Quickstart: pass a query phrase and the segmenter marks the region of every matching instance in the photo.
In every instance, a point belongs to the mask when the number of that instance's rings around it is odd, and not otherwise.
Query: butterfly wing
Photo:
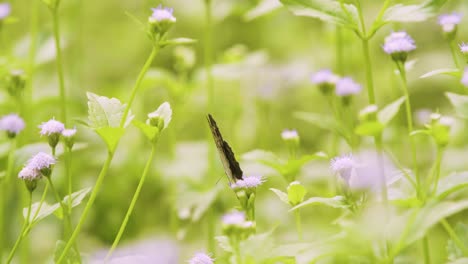
[[[231,148],[227,142],[223,139],[218,127],[213,117],[208,113],[207,119],[217,148],[219,155],[224,167],[226,175],[227,175],[230,181],[234,181],[242,179],[243,173],[238,162],[235,158],[235,156]]]

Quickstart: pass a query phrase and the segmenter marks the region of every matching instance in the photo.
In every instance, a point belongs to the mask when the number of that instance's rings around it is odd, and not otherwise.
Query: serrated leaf
[[[60,208],[60,204],[58,203],[51,205],[45,202],[44,201],[40,207],[40,202],[35,202],[37,203],[32,204],[30,218],[29,217],[29,222],[37,222],[50,215]],[[26,220],[28,212],[28,208],[23,208],[23,216]]]
[[[125,131],[125,129],[124,128],[116,127],[104,127],[96,129],[95,128],[96,133],[104,140],[109,150],[109,151],[114,152],[117,146],[120,139],[123,135]]]
[[[68,264],[76,264],[81,263],[80,257],[78,252],[73,248],[71,248],[61,263]],[[56,245],[54,253],[54,262],[56,263],[59,259],[61,257],[62,253],[65,248],[67,243],[64,241],[60,240],[56,242]]]
[[[273,235],[272,237],[273,230],[265,233],[253,235],[248,238],[240,243],[240,252],[243,258],[247,258],[253,262],[249,263],[263,263],[262,261],[270,258],[272,249],[274,248]]]
[[[446,95],[451,103],[454,107],[456,112],[459,116],[463,118],[468,119],[468,96],[451,93],[447,92]]]
[[[448,196],[449,195],[455,192],[465,188],[468,188],[468,172],[463,172],[459,173],[453,173],[448,176],[441,179],[438,184],[437,193],[437,198],[441,200]]]
[[[226,236],[219,236],[215,237],[215,238],[218,243],[218,246],[227,252],[234,252],[234,250],[231,245],[228,237]]]
[[[328,206],[335,208],[347,208],[348,206],[345,202],[345,198],[342,196],[336,196],[328,198],[324,197],[312,197],[301,203],[289,210],[290,211],[292,211],[303,207],[307,205],[312,205],[316,204]]]
[[[384,107],[383,109],[379,111],[377,117],[380,123],[382,123],[384,126],[388,124],[394,117],[398,112],[402,104],[405,100],[405,99],[406,98],[402,97]]]
[[[439,69],[431,71],[420,76],[420,78],[426,78],[430,77],[445,74],[443,75],[447,75],[454,76],[459,78],[461,77],[461,73],[459,69],[447,68],[443,68],[445,69]]]
[[[420,239],[422,239],[428,231],[431,228],[442,220],[448,217],[464,210],[468,208],[468,200],[462,200],[458,201],[444,201],[427,205],[423,208],[419,210],[415,220],[411,224],[408,233],[404,241],[406,245],[409,245]]]
[[[453,239],[449,239],[448,243],[447,244],[447,251],[449,260],[459,260],[459,259],[464,257],[463,251],[461,250],[457,244]],[[468,248],[468,225],[460,222],[455,225],[455,226],[454,230],[460,240],[460,242],[466,247],[464,248]],[[468,260],[467,262],[464,263],[468,263]]]
[[[73,208],[79,205],[80,205],[83,200],[92,189],[91,187],[87,187],[87,188],[82,189],[71,194],[71,207]],[[64,218],[63,217],[63,213],[62,208],[61,206],[56,212],[55,210],[55,215],[60,219]],[[68,207],[70,198],[70,195],[66,195],[62,201],[64,205]]]
[[[282,6],[279,0],[262,0],[253,8],[247,12],[244,16],[244,20],[249,21],[253,20],[260,17],[268,14],[276,10]]]
[[[424,21],[431,17],[435,15],[440,7],[445,4],[446,0],[429,0],[419,4],[409,5],[397,4],[393,6],[388,8],[385,12],[383,16],[383,22],[419,22]]]
[[[120,127],[120,123],[124,113],[127,104],[122,104],[119,99],[113,98],[109,98],[104,96],[100,96],[91,92],[87,92],[88,102],[88,116],[90,123],[89,122],[90,127],[96,129],[106,127],[112,127],[116,128]],[[126,120],[125,125],[126,127],[133,118],[133,114],[129,113]]]
[[[280,190],[274,188],[270,188],[270,190],[276,194],[281,201],[287,204],[289,204],[289,202],[288,195],[284,192]]]
[[[315,18],[319,19],[323,21],[332,23],[356,30],[359,28],[357,21],[357,10],[355,6],[350,4],[343,4],[344,10],[338,1],[328,0],[280,0],[280,2],[290,10],[294,15],[301,16],[306,16]]]
[[[151,141],[159,134],[159,130],[157,127],[149,125],[143,122],[137,120],[133,120],[132,123],[138,128],[139,128],[142,133]]]

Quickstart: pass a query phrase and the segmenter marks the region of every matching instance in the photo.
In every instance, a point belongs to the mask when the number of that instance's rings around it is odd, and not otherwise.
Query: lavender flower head
[[[10,138],[14,138],[17,134],[23,130],[25,126],[23,119],[16,114],[8,114],[10,115],[3,116],[0,120],[0,130],[5,130]]]
[[[48,154],[43,152],[39,152],[28,161],[26,167],[36,170],[43,174],[43,175],[47,177],[50,176],[52,170],[52,166],[56,163],[56,159],[52,156]]]
[[[350,155],[345,155],[333,158],[331,161],[330,166],[333,172],[338,175],[349,184],[350,179],[357,166],[357,163],[353,156],[349,154]]]
[[[295,140],[299,139],[299,136],[297,131],[295,130],[283,130],[281,134],[282,139],[286,141],[289,140]]]
[[[54,134],[61,134],[64,129],[65,129],[64,124],[54,119],[50,119],[49,121],[43,123],[38,127],[41,129],[40,133],[42,136],[47,135],[45,136],[50,136]]]
[[[76,128],[72,128],[74,129],[64,129],[61,133],[63,137],[68,138],[74,137],[77,131]]]
[[[324,69],[318,71],[311,76],[311,81],[313,84],[318,85],[323,94],[327,94],[334,89],[336,83],[339,79],[339,77],[333,73],[332,72],[332,71],[328,69]]]
[[[468,88],[468,67],[466,67],[463,74],[461,81],[461,82],[464,86]]]
[[[460,23],[462,19],[462,15],[454,12],[455,13],[449,14],[444,14],[439,16],[438,19],[438,24],[442,26],[443,31],[446,33],[451,33],[455,30],[457,25],[460,24]]]
[[[463,43],[459,45],[460,49],[461,52],[465,55],[467,55],[468,53],[468,44],[464,43]]]
[[[28,166],[26,166],[19,172],[18,176],[20,179],[25,180],[31,181],[40,179],[42,176],[40,172],[39,171]]]
[[[336,94],[339,96],[350,96],[358,93],[362,90],[362,86],[354,81],[352,78],[348,77],[344,77],[339,80],[336,85]]]
[[[408,52],[413,51],[416,47],[415,43],[411,36],[407,34],[407,33],[403,31],[394,32],[385,38],[385,42],[383,46],[383,50],[388,54],[392,56],[395,61],[402,61],[402,62],[406,61],[407,56]]]
[[[11,12],[11,7],[9,3],[0,3],[0,20],[2,20],[8,16]]]
[[[176,22],[176,18],[173,15],[173,9],[171,8],[166,7],[162,7],[162,5],[160,5],[156,8],[151,8],[151,9],[153,12],[150,18],[150,19],[154,19],[155,21],[160,22],[165,21]]]
[[[196,253],[189,261],[188,263],[191,264],[213,264],[214,262],[213,258],[207,254],[205,253],[199,252],[201,253]]]
[[[243,180],[238,180],[233,184],[230,186],[234,189],[254,189],[261,185],[264,181],[261,176],[247,176],[242,179]]]

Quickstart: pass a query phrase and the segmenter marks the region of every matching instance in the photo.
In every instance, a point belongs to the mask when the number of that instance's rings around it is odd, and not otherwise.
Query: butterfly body
[[[235,182],[243,179],[243,173],[238,162],[235,158],[235,156],[231,148],[227,142],[223,138],[217,125],[217,124],[211,114],[208,114],[207,118],[208,120],[209,126],[213,136],[216,146],[226,174],[230,182]]]

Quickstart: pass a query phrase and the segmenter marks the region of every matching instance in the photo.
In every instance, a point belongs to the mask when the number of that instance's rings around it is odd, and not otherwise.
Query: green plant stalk
[[[64,221],[63,219],[64,225],[64,232],[66,237],[70,236],[71,230],[71,221],[70,217],[68,213],[68,209],[66,205],[64,203],[54,186],[50,176],[45,178],[47,178],[47,179],[52,192],[55,197],[56,200],[60,205],[62,209],[63,215]],[[71,196],[69,197],[70,199],[68,200],[71,200]]]
[[[143,172],[136,190],[131,201],[131,202],[124,219],[122,223],[111,247],[105,258],[104,262],[106,262],[111,256],[113,252],[117,246],[124,232],[135,205],[138,199],[146,178],[148,174],[150,168],[156,152],[156,143],[153,143],[152,149],[145,166]]]
[[[451,238],[457,246],[462,252],[465,257],[467,257],[468,255],[468,249],[463,242],[458,236],[447,221],[448,220],[445,219],[441,220],[441,223]]]
[[[205,16],[204,45],[204,65],[206,77],[207,100],[208,102],[207,112],[212,113],[214,109],[214,83],[212,71],[213,57],[214,59],[213,48],[213,33],[212,4],[212,0],[204,0]],[[209,225],[207,226],[208,230],[207,245],[209,251],[214,255],[216,255],[216,242],[214,236],[216,227],[215,214],[212,208],[207,211],[208,221]],[[214,146],[211,144],[208,150],[209,174],[212,175],[215,173],[215,156],[216,154]],[[211,133],[207,130],[207,142],[211,142]]]
[[[25,220],[24,221],[22,229],[11,251],[10,252],[6,262],[7,264],[11,263],[16,251],[22,240],[25,235],[25,232],[27,228],[28,225],[29,227],[29,221],[31,212],[32,202],[32,191],[29,191],[29,203],[28,207],[27,216]]]
[[[431,262],[430,254],[429,249],[429,242],[426,233],[426,236],[422,239],[422,243],[424,258],[424,263],[426,264],[430,264]]]
[[[109,151],[107,158],[102,168],[95,185],[88,201],[81,216],[77,225],[74,230],[61,255],[56,263],[58,264],[62,263],[65,259],[65,257],[70,249],[73,245],[77,237],[92,206],[93,205],[105,177],[111,164],[114,154],[114,152]]]
[[[143,67],[140,72],[134,85],[131,92],[130,98],[126,105],[120,124],[120,127],[123,128],[127,119],[131,106],[139,89],[144,78],[147,72],[158,53],[160,48],[158,44],[153,44],[152,50]]]
[[[336,69],[337,73],[341,75],[344,74],[344,58],[343,53],[344,49],[343,36],[343,31],[341,27],[342,26],[336,26],[335,33],[336,40],[335,44],[335,48],[336,58],[335,56]]]
[[[52,9],[53,25],[53,30],[55,43],[56,53],[56,59],[57,69],[59,84],[60,98],[61,118],[66,126],[67,125],[66,100],[66,94],[64,77],[63,66],[62,54],[60,42],[59,18],[58,12],[58,8],[56,9]]]
[[[461,69],[461,67],[458,59],[457,52],[457,46],[455,40],[450,40],[449,43],[451,53],[454,64],[455,65],[457,69]]]
[[[68,214],[71,219],[72,211],[72,201],[71,197],[73,190],[73,182],[71,170],[72,162],[72,152],[70,148],[68,147],[66,147],[65,158],[65,168],[67,180],[68,190],[68,198],[69,196],[68,203]]]
[[[0,261],[3,256],[3,250],[6,246],[7,242],[7,238],[5,230],[5,215],[7,204],[9,200],[11,192],[12,186],[11,186],[13,174],[14,160],[14,156],[16,148],[16,138],[11,140],[10,141],[10,146],[8,154],[6,172],[5,176],[5,180],[0,183],[2,187],[2,194],[0,198],[1,199],[0,208],[0,236],[1,234],[0,243]]]
[[[411,106],[408,87],[407,83],[406,72],[404,65],[404,63],[400,62],[396,62],[401,78],[402,82],[403,90],[405,98],[405,105],[407,120],[408,131],[408,135],[412,134],[413,128],[412,111]],[[412,158],[413,168],[416,179],[418,198],[421,194],[421,180],[419,176],[417,163],[416,152],[416,146],[413,137],[409,136],[410,142],[411,152]]]
[[[435,194],[436,194],[440,177],[441,164],[443,156],[444,150],[444,148],[438,146],[437,148],[437,152],[436,157],[434,168],[434,174],[433,178],[434,182],[433,181],[434,187],[432,188],[434,188],[432,193]]]
[[[303,236],[302,227],[301,223],[301,219],[300,210],[298,209],[296,210],[294,210],[295,219],[297,232],[298,232],[298,237],[302,242]]]

